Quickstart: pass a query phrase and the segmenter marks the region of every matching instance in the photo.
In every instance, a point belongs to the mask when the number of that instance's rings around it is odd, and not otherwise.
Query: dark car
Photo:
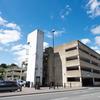
[[[11,91],[11,92],[19,90],[20,91],[22,91],[22,86],[19,85],[19,83],[18,85],[16,81],[6,81],[2,80],[1,82],[0,80],[0,91]]]

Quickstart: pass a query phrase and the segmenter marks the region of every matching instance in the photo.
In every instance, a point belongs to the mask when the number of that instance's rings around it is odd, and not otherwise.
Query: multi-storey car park
[[[61,85],[65,87],[69,87],[80,86],[78,87],[87,86],[96,86],[100,85],[100,54],[99,54],[85,45],[79,41],[78,40],[69,43],[58,46],[57,45],[54,49],[55,55],[53,59],[52,56],[51,56],[53,52],[52,52],[51,48],[47,48],[45,52],[44,52],[46,59],[44,59],[44,71],[46,75],[45,77],[44,75],[44,80],[46,84],[50,83],[50,81],[54,81],[56,85],[57,84]],[[54,66],[52,66],[52,62],[54,62]],[[46,60],[46,64],[45,62]]]

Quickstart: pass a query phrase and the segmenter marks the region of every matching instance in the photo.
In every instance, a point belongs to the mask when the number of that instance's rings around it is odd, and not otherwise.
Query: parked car
[[[2,80],[1,82],[0,80],[0,91],[11,91],[11,92],[19,90],[20,91],[22,91],[22,86],[16,83],[18,82],[14,81],[6,81]]]
[[[17,80],[17,83],[22,86],[25,86],[26,82],[27,81],[21,80]]]

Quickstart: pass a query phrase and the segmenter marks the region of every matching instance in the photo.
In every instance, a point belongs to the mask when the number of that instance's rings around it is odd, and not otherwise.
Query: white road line
[[[93,96],[95,94],[83,94],[85,95],[80,95],[83,96]]]
[[[70,99],[68,97],[64,97],[62,98],[50,99],[51,100],[65,100]]]
[[[22,98],[26,96],[26,97],[37,96],[35,95],[23,95],[19,96],[12,96],[4,97],[0,97],[0,100],[6,100],[12,98]]]

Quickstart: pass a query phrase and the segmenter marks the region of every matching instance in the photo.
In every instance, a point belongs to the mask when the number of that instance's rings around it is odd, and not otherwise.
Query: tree
[[[8,66],[11,68],[18,68],[18,65],[17,65],[13,63],[12,64]]]
[[[0,68],[7,68],[9,66],[7,65],[4,63],[3,62],[0,66]]]
[[[5,68],[0,68],[0,79],[4,79],[5,75]]]
[[[5,69],[8,68],[8,67],[9,66],[4,63],[3,62],[0,66],[0,79],[4,79],[5,75]]]

